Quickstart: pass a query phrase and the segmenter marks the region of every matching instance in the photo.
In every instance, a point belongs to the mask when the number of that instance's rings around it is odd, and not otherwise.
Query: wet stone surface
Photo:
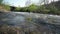
[[[1,13],[0,14],[0,34],[2,33],[6,34],[7,33],[8,34],[60,34],[60,16],[54,15],[50,15],[44,14],[46,15],[42,14],[31,13],[21,12],[10,12],[4,13],[5,12]],[[9,31],[12,30],[12,32]],[[1,30],[2,30],[2,31],[1,32]],[[4,32],[5,32],[5,33],[4,33]]]

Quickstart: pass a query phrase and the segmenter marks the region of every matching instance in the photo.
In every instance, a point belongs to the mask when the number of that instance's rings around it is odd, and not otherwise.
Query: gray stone
[[[17,27],[15,26],[20,27],[26,30],[23,31],[32,31],[41,32],[43,34],[43,33],[48,34],[57,34],[55,33],[59,34],[60,32],[59,33],[60,29],[60,16],[54,15],[42,14],[33,13],[21,12],[4,12],[0,13],[0,25],[5,24],[9,25],[7,26],[12,26]]]

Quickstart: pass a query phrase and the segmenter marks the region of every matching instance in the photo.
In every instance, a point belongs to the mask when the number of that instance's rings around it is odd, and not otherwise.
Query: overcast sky
[[[19,7],[17,6],[24,7],[26,2],[28,1],[26,0],[4,0],[3,2],[7,4],[10,4],[12,6],[16,6]],[[32,3],[38,3],[39,1],[39,0],[31,0]],[[40,2],[43,1],[41,0],[40,0]],[[58,0],[54,0],[56,1]],[[50,1],[51,1],[52,0],[50,0]]]

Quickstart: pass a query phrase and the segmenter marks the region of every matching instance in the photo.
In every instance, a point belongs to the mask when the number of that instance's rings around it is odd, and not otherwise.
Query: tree
[[[28,9],[30,12],[37,12],[35,11],[39,8],[35,5],[33,4],[29,6]]]
[[[1,4],[3,0],[0,0],[0,4]]]

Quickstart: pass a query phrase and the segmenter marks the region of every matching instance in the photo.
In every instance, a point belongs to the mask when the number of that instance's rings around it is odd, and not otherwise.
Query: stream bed
[[[20,12],[1,12],[0,15],[0,34],[60,34],[60,16],[55,15],[41,14],[34,13]]]

